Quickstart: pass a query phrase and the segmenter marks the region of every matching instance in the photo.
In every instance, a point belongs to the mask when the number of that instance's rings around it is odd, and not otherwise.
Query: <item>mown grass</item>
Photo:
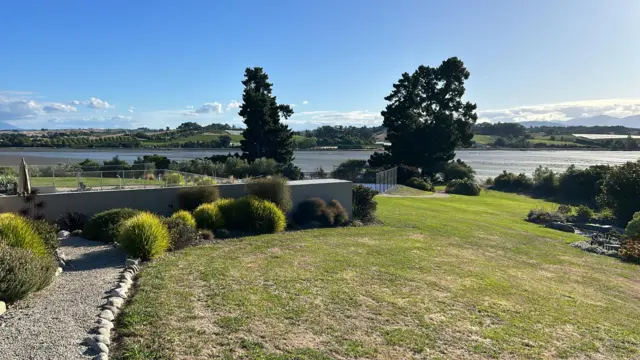
[[[118,343],[114,348],[116,358],[131,359],[232,359],[283,359],[532,358],[640,358],[640,278],[638,266],[574,249],[566,244],[581,239],[578,235],[562,233],[522,221],[528,209],[556,205],[512,194],[484,192],[478,197],[453,196],[441,199],[428,199],[379,197],[379,217],[385,226],[322,229],[237,239],[174,253],[147,266],[141,273],[136,294],[120,318]]]
[[[399,185],[394,188],[390,190],[388,190],[385,194],[389,195],[402,196],[424,196],[433,194],[433,192],[425,191],[417,189],[402,185]]]
[[[36,177],[31,177],[31,186],[52,186],[55,184],[56,187],[77,187],[81,181],[87,187],[113,186],[124,185],[122,186],[131,185],[146,185],[155,186],[164,185],[164,181],[158,180],[153,180],[124,178],[124,179],[115,178],[83,177]]]

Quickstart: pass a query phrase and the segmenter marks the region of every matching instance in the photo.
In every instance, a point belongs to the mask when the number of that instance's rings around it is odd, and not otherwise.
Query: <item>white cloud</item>
[[[13,100],[8,98],[0,97],[0,120],[14,120],[29,119],[37,117],[38,115],[42,113],[42,105],[38,104],[32,100]]]
[[[190,105],[186,106],[186,109],[194,109],[194,106],[193,105]]]
[[[45,113],[60,113],[73,112],[77,112],[77,108],[73,106],[59,103],[49,103],[45,105],[42,108]]]
[[[69,104],[77,106],[78,105],[82,104],[82,102],[77,100],[74,100]]]
[[[94,97],[91,97],[86,103],[88,108],[102,109],[106,109],[113,108],[114,106],[105,101],[102,100]]]
[[[340,112],[336,111],[309,111],[296,113],[289,119],[284,121],[290,124],[295,125],[307,125],[311,126],[334,125],[370,126],[379,126],[382,122],[382,117],[379,112],[359,111]]]
[[[212,102],[214,103],[205,103],[201,106],[193,111],[183,112],[183,115],[190,116],[197,116],[201,114],[212,114],[210,113],[217,114],[222,113],[222,104],[221,104],[217,102]]]
[[[239,102],[235,100],[231,100],[231,101],[228,105],[227,103],[226,109],[227,111],[231,111],[231,110],[239,108],[242,104]]]
[[[507,109],[493,110],[482,110],[478,111],[479,121],[485,122],[526,121],[556,121],[568,120],[573,118],[586,117],[591,117],[599,115],[606,115],[614,117],[623,117],[640,114],[640,99],[605,99],[601,100],[592,100],[567,102],[516,107]]]
[[[305,100],[302,102],[302,105],[306,105],[309,104],[309,101]]]
[[[134,108],[133,106],[129,106],[128,110],[126,110],[130,113],[134,113]]]

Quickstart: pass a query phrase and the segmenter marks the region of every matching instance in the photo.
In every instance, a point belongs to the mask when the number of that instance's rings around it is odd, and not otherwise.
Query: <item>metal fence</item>
[[[314,172],[304,172],[304,179],[326,179],[330,178],[351,181],[355,184],[359,184],[380,192],[385,192],[390,190],[397,186],[397,167],[395,167],[390,169],[376,172],[368,169],[357,171],[345,171],[337,168],[330,172],[319,169]]]

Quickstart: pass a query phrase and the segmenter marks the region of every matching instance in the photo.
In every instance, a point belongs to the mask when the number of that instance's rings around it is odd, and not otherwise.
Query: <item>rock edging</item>
[[[138,273],[140,260],[136,259],[126,259],[126,266],[122,272],[118,283],[109,294],[106,303],[104,304],[96,322],[96,327],[92,330],[95,333],[86,338],[85,343],[92,349],[98,353],[94,359],[99,360],[108,360],[109,356],[109,346],[111,343],[111,332],[114,326],[113,322],[120,311],[126,300],[130,289],[133,284],[134,277]]]

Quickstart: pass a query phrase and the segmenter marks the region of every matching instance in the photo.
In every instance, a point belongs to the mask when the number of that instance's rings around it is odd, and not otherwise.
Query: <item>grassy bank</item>
[[[383,359],[428,358],[638,358],[640,343],[640,278],[638,267],[609,258],[582,252],[567,245],[581,237],[542,228],[521,220],[530,208],[554,205],[515,195],[490,192],[474,198],[455,196],[443,199],[379,198],[379,216],[385,225],[359,228],[322,229],[232,240],[178,252],[149,265],[140,275],[138,292],[121,316],[116,356],[128,359],[163,359],[186,358],[303,359],[360,358]]]

